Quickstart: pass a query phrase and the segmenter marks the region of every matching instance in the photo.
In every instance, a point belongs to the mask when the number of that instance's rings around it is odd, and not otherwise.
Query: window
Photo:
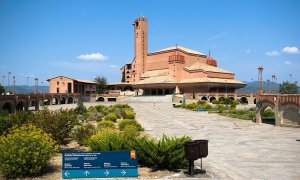
[[[59,85],[59,81],[57,81],[57,85]]]
[[[57,93],[59,93],[59,88],[57,88]]]

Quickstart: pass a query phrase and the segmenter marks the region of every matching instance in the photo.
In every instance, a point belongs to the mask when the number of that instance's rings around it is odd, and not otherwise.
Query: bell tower
[[[133,80],[136,82],[140,80],[141,75],[146,71],[146,63],[148,51],[147,46],[148,42],[147,19],[148,18],[142,17],[135,19],[133,26],[134,26],[134,51],[135,56],[133,66],[134,73],[133,71],[134,76]]]

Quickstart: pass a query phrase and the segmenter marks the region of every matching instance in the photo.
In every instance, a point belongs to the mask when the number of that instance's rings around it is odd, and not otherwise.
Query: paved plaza
[[[300,179],[300,140],[300,129],[296,128],[274,127],[276,126],[265,124],[258,124],[248,121],[224,117],[216,114],[209,114],[201,112],[196,112],[179,108],[173,108],[171,102],[156,102],[154,107],[154,102],[138,102],[130,101],[128,102],[135,110],[137,118],[145,129],[147,133],[155,137],[162,137],[163,133],[167,135],[178,136],[188,135],[195,139],[209,139],[209,154],[207,158],[203,159],[203,166],[207,171],[207,175],[203,177],[222,179]],[[181,173],[169,178],[182,177],[187,177]],[[96,105],[93,103],[88,103],[87,106]],[[195,164],[197,165],[201,164],[199,160]]]

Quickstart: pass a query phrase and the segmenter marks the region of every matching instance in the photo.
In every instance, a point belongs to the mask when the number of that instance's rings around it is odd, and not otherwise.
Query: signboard
[[[136,151],[132,150],[133,151],[106,151],[100,152],[102,151],[96,152],[63,152],[62,155],[63,160],[62,161],[62,178],[66,179],[71,178],[101,178],[124,177],[138,177],[138,165],[137,160],[138,160]]]

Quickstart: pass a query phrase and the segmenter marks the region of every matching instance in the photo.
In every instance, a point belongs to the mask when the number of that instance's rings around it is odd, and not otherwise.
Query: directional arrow
[[[85,171],[84,173],[87,177],[88,175],[89,174],[91,173],[89,171]]]
[[[126,171],[122,170],[121,174],[122,174],[123,177],[126,173]]]
[[[106,170],[104,173],[107,177],[109,175],[109,171]]]
[[[66,170],[65,175],[67,177],[69,177],[67,176],[71,174],[67,171]]]

